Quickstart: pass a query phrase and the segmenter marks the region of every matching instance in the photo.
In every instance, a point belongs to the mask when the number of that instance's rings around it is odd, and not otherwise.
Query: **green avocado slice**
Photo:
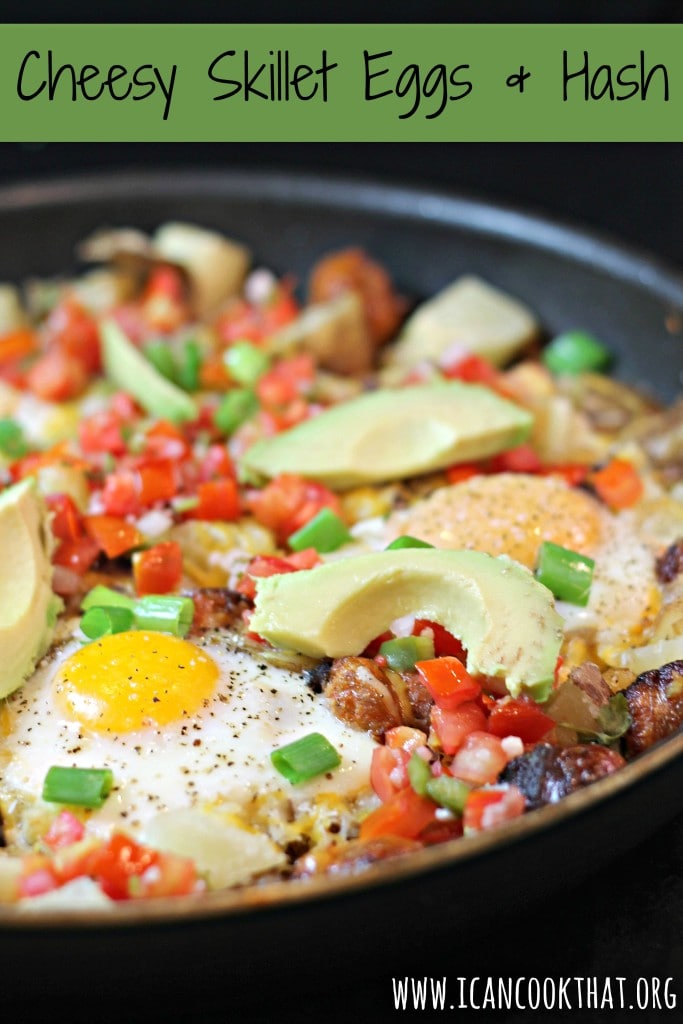
[[[541,702],[549,697],[562,638],[562,619],[556,610],[552,594],[523,566],[505,556],[494,557],[478,551],[413,548],[378,552],[330,562],[316,568],[257,580],[256,609],[249,628],[273,644],[315,657],[357,655],[398,617],[410,614],[440,623],[462,642],[468,653],[467,667],[472,673],[505,678],[508,691],[516,697],[524,690]]]
[[[523,443],[531,431],[533,419],[528,411],[483,386],[451,381],[394,389],[378,389],[331,408],[291,429],[256,443],[242,456],[242,469],[251,477],[271,478],[283,473],[297,474],[337,489],[398,479],[444,468],[454,463],[482,459]]]
[[[193,399],[161,374],[157,370],[134,345],[115,321],[107,320],[101,326],[102,353],[106,375],[119,387],[127,391],[151,415],[178,423],[195,419],[199,413]]]
[[[54,544],[48,525],[48,511],[33,476],[4,490],[0,497],[0,698],[4,698],[24,682],[48,648],[53,636],[56,618],[62,602],[53,591],[51,555]]]

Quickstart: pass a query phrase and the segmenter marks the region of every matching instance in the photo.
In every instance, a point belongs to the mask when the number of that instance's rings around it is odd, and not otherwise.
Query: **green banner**
[[[4,25],[0,37],[0,141],[393,141],[680,141],[683,137],[683,26],[651,24],[585,25],[396,24],[392,25],[243,25],[239,24],[169,25],[41,25]]]

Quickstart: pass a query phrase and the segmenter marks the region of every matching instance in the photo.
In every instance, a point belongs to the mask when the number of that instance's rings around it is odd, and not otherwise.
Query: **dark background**
[[[188,991],[186,1002],[163,1003],[148,1011],[144,991],[120,992],[121,1006],[111,1007],[112,1019],[144,1019],[170,1021],[287,1020],[296,1021],[395,1020],[390,1001],[390,978],[394,975],[597,976],[677,978],[678,1010],[658,1013],[576,1011],[553,1018],[575,1021],[675,1020],[683,1001],[683,821],[681,817],[635,850],[583,882],[479,929],[476,921],[454,921],[445,935],[440,926],[433,946],[411,942],[411,907],[406,907],[404,935],[387,935],[385,943],[359,958],[346,938],[311,936],[311,941],[329,943],[329,969],[311,976],[306,970],[306,949],[291,950],[292,972],[289,978],[250,979],[242,992],[225,1002],[214,992]],[[219,145],[3,145],[0,149],[0,182],[124,167],[237,166],[282,167],[412,182],[519,204],[601,230],[648,249],[683,268],[681,192],[683,148],[681,144],[376,145],[242,144],[226,143]],[[681,21],[682,5],[671,0],[579,3],[443,3],[376,5],[346,3],[343,10],[305,1],[292,10],[276,2],[245,5],[203,2],[187,8],[120,3],[101,3],[96,11],[74,3],[61,18],[51,7],[32,9],[33,20],[134,21],[176,21],[181,9],[190,21],[547,21],[596,21]],[[47,1020],[56,1009],[45,996],[38,1007],[29,997],[15,1006],[3,1006],[17,1021]],[[485,1011],[475,1014],[454,1013],[455,1019],[528,1021],[532,1014],[492,1015]],[[81,1019],[87,1007],[60,1007],[71,1019]],[[90,1019],[104,1020],[108,1011],[98,1004]],[[25,13],[14,6],[11,20],[24,21]],[[566,865],[571,863],[572,849],[566,849]]]

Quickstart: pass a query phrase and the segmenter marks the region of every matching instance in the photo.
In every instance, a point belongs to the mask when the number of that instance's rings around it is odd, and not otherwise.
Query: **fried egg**
[[[655,548],[644,539],[632,511],[611,512],[589,493],[569,486],[561,477],[504,473],[474,476],[461,483],[439,489],[406,509],[392,513],[384,525],[382,543],[410,534],[437,547],[474,549],[497,555],[504,553],[534,570],[540,546],[546,540],[595,559],[595,567],[588,607],[584,608],[558,601],[558,609],[565,619],[567,633],[591,630],[598,642],[627,645],[637,640],[656,614],[662,601],[655,575]]]
[[[89,832],[105,836],[116,826],[138,837],[152,818],[164,811],[193,807],[225,809],[244,812],[264,794],[281,792],[295,806],[327,791],[350,797],[367,783],[374,740],[337,720],[322,697],[315,696],[298,672],[274,666],[248,649],[238,635],[221,629],[190,641],[163,634],[143,631],[122,632],[85,645],[74,636],[45,659],[32,678],[4,702],[0,718],[0,800],[7,832],[18,829],[27,808],[50,810],[41,800],[43,782],[50,765],[108,768],[113,772],[114,788],[103,806],[89,814]],[[342,756],[339,769],[294,787],[275,770],[269,755],[276,748],[314,731],[322,733]]]

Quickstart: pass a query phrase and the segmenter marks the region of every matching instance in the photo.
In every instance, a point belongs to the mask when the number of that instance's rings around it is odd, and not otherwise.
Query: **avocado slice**
[[[472,673],[505,678],[508,690],[514,697],[525,691],[541,702],[550,695],[562,637],[562,619],[556,610],[552,594],[524,567],[505,556],[494,557],[478,551],[411,548],[355,556],[296,573],[278,575],[258,580],[255,612],[249,628],[273,644],[315,657],[357,655],[396,619],[408,614],[440,623],[461,641],[468,651],[467,669]]]
[[[61,602],[51,589],[52,571],[51,557],[53,541],[48,525],[47,507],[38,490],[35,478],[30,477],[4,490],[0,497],[0,699],[5,697],[19,687],[34,669],[38,661],[49,647]]]
[[[274,477],[282,473],[294,473],[338,489],[398,479],[444,468],[454,463],[482,459],[522,443],[531,431],[533,419],[530,413],[486,387],[454,381],[395,389],[379,389],[333,407],[289,430],[257,442],[242,456],[242,469],[251,477]]]
[[[102,351],[105,373],[117,386],[127,391],[151,415],[178,423],[196,419],[198,412],[195,402],[191,397],[159,373],[130,340],[114,320],[106,320],[101,326]]]

